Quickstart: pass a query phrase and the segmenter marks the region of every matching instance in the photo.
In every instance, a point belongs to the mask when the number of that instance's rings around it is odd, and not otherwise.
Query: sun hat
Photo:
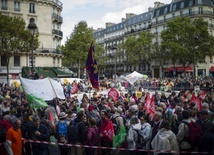
[[[58,117],[60,119],[66,118],[67,116],[67,114],[65,112],[61,112]]]

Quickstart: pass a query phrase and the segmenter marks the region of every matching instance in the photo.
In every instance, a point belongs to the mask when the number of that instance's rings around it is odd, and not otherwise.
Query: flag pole
[[[50,83],[54,93],[56,97],[58,102],[59,102],[59,100],[56,93],[54,88],[50,79],[50,77],[48,77],[48,79]]]

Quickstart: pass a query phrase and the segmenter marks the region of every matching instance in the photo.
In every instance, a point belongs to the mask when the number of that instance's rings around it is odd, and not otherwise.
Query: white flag
[[[28,79],[20,77],[20,80],[22,85],[24,89],[27,94],[31,94],[37,97],[44,99],[46,101],[52,100],[53,98],[58,97],[60,99],[65,99],[62,86],[58,84],[58,82],[56,81],[57,83],[54,82],[52,80],[52,79],[47,78],[35,80]],[[53,83],[51,85],[51,82],[53,82]]]

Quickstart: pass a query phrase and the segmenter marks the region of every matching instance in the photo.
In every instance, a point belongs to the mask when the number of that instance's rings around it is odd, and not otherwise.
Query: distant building
[[[61,26],[63,22],[63,18],[62,18],[61,14],[63,7],[63,3],[58,0],[39,0],[35,1],[21,0],[23,1],[17,0],[1,0],[0,6],[0,12],[2,15],[19,16],[25,20],[26,24],[26,30],[29,23],[29,18],[34,18],[37,26],[37,33],[39,33],[39,40],[40,44],[39,48],[34,51],[34,55],[33,62],[34,67],[61,67],[62,55],[61,51],[56,48],[61,45],[61,41],[63,36],[63,32],[61,30]],[[10,79],[16,79],[21,73],[22,67],[31,67],[31,51],[27,54],[22,53],[22,54],[11,57],[9,67],[9,75]],[[6,68],[5,64],[1,61],[0,66],[0,82],[6,82]],[[1,57],[3,61],[4,57]]]
[[[142,62],[139,62],[139,64],[130,66],[126,64],[126,58],[125,51],[122,52],[117,50],[117,45],[122,42],[124,42],[127,37],[131,35],[137,36],[140,32],[145,31],[149,31],[155,35],[153,42],[156,42],[160,44],[160,34],[166,27],[166,22],[171,19],[175,17],[184,16],[195,18],[201,17],[208,22],[208,32],[214,36],[214,0],[172,0],[171,4],[166,4],[159,2],[155,2],[153,8],[148,8],[148,11],[141,14],[137,15],[130,13],[126,13],[126,18],[122,18],[121,22],[116,24],[106,24],[106,29],[97,29],[94,33],[97,43],[102,44],[106,51],[106,54],[110,59],[106,66],[102,66],[99,70],[101,75],[105,74],[106,76],[111,77],[115,74],[119,75],[123,73],[131,72],[135,70],[142,73],[147,74],[153,77],[161,77],[165,74],[174,74],[174,70],[170,61],[165,63],[163,71],[159,65],[159,61],[151,59],[150,64]],[[204,75],[209,76],[210,74],[214,74],[214,55],[210,56],[207,56],[196,65],[196,75]],[[184,70],[180,64],[176,64],[176,71],[181,73]],[[190,73],[191,73],[193,69],[193,64],[187,68]]]

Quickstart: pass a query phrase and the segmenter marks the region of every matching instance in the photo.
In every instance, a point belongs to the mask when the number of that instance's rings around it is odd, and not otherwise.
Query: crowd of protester
[[[63,145],[59,145],[59,150],[58,154],[65,155],[89,155],[100,154],[104,155],[117,154],[151,154],[148,150],[165,150],[166,152],[152,152],[155,154],[178,154],[178,151],[188,151],[179,153],[184,154],[190,154],[191,151],[206,152],[214,155],[214,93],[213,86],[214,80],[209,78],[193,80],[186,78],[165,78],[163,79],[157,79],[139,80],[132,86],[126,82],[119,82],[108,80],[102,81],[101,88],[106,89],[115,86],[120,90],[123,85],[127,90],[133,87],[131,91],[121,92],[118,100],[114,101],[106,94],[102,94],[94,91],[92,97],[84,93],[81,101],[77,96],[71,97],[68,93],[71,89],[64,85],[66,100],[60,100],[56,97],[51,101],[47,101],[48,107],[36,109],[30,108],[24,94],[23,90],[19,88],[6,85],[0,85],[2,98],[0,100],[0,154],[19,155],[25,154],[28,155],[49,155],[51,147],[47,144],[23,142],[21,138],[42,141],[54,141],[66,144],[70,144],[96,146],[111,148],[113,147],[113,136],[120,134],[121,127],[125,127],[127,133],[125,140],[119,147],[124,148],[128,148],[129,151],[106,149],[101,149],[93,147],[79,147]],[[159,88],[168,86],[167,91],[155,91],[154,96],[155,111],[152,116],[145,110],[145,104],[147,100],[147,95],[146,88],[157,87]],[[191,98],[194,94],[200,99],[201,109],[198,106]],[[198,142],[193,144],[192,140],[190,136],[197,137],[189,131],[197,133]],[[196,85],[200,86],[201,90],[193,91]],[[180,91],[173,91],[173,87],[179,87]],[[203,90],[205,93],[204,97],[199,97]],[[146,151],[131,151],[137,149],[142,149]],[[194,131],[192,125],[197,125]],[[168,151],[176,151],[174,152],[167,152]]]

